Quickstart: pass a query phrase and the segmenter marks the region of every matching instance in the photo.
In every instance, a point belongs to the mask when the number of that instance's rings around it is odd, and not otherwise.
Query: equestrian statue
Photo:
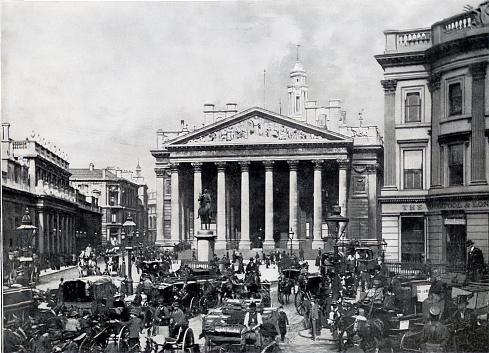
[[[199,203],[198,217],[196,217],[201,219],[201,229],[206,229],[206,230],[210,229],[211,214],[211,197],[209,191],[206,189],[204,189],[204,193],[200,194],[198,199]]]

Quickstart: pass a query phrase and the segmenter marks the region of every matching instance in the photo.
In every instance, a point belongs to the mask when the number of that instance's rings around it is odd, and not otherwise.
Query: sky
[[[73,2],[1,1],[1,121],[11,123],[10,138],[21,140],[31,136],[33,132],[67,154],[71,168],[88,168],[90,162],[97,168],[113,167],[134,170],[139,162],[149,187],[155,189],[155,160],[149,151],[156,148],[156,130],[175,131],[180,129],[180,121],[184,119],[190,128],[203,126],[203,104],[211,103],[222,109],[226,103],[237,103],[239,111],[258,106],[276,112],[286,112],[289,74],[295,63],[299,44],[299,59],[306,71],[310,99],[326,106],[331,99],[341,99],[348,121],[356,125],[359,112],[363,111],[363,125],[377,125],[383,132],[383,72],[373,55],[382,54],[385,48],[384,30],[426,28],[434,23],[463,12],[464,5],[477,6],[482,0],[337,0],[303,1],[158,1],[140,2],[84,1]]]

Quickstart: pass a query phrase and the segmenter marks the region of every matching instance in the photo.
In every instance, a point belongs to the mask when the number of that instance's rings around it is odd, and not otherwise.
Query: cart
[[[244,326],[243,323],[246,311],[247,311],[252,300],[226,299],[220,309],[216,309],[211,311],[202,318],[202,334],[205,339],[204,352],[239,352],[241,343],[241,332]],[[262,302],[259,300],[255,302],[257,305],[257,311],[261,313],[263,321],[260,331],[262,338],[260,347],[257,348],[262,352],[274,345],[275,337],[279,331],[277,326],[278,312],[276,308],[264,307]],[[251,336],[245,340],[245,350],[255,352],[257,351],[253,344],[257,343],[253,341]]]

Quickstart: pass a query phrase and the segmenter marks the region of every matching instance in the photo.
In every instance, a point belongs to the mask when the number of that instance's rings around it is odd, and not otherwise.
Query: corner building
[[[466,261],[465,240],[472,239],[488,259],[489,215],[488,148],[489,104],[488,99],[489,23],[478,14],[463,13],[433,24],[430,28],[407,30],[385,30],[386,46],[384,53],[375,57],[384,70],[384,78],[381,82],[385,93],[384,128],[385,132],[384,165],[384,183],[379,200],[381,208],[382,236],[388,243],[386,255],[387,260],[414,262],[429,260],[433,263],[444,263],[456,266],[464,266]]]
[[[343,215],[350,217],[350,223],[347,229],[347,237],[378,239],[379,233],[377,210],[377,199],[382,177],[382,142],[376,127],[349,127],[345,121],[345,115],[338,100],[331,100],[329,107],[318,107],[315,101],[307,101],[306,73],[301,63],[297,62],[290,74],[289,97],[289,117],[257,107],[239,112],[235,103],[229,103],[224,110],[216,110],[213,104],[204,105],[204,127],[190,132],[184,122],[180,131],[157,131],[157,149],[150,151],[156,160],[157,191],[157,245],[172,245],[181,241],[192,242],[201,225],[198,218],[198,196],[205,189],[209,189],[212,199],[212,229],[217,237],[215,246],[216,252],[221,254],[227,250],[240,249],[244,255],[261,250],[269,251],[276,248],[313,250],[325,247],[328,233],[324,219],[333,205],[340,204]],[[291,242],[288,234],[292,231],[294,235]]]

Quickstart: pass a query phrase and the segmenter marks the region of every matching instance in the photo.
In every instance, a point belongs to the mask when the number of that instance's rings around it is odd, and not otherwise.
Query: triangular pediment
[[[347,136],[301,122],[285,116],[259,108],[255,107],[216,122],[184,135],[182,135],[168,142],[168,145],[197,145],[222,143],[237,144],[270,143],[320,141],[322,142],[333,141],[337,142],[350,139]]]

